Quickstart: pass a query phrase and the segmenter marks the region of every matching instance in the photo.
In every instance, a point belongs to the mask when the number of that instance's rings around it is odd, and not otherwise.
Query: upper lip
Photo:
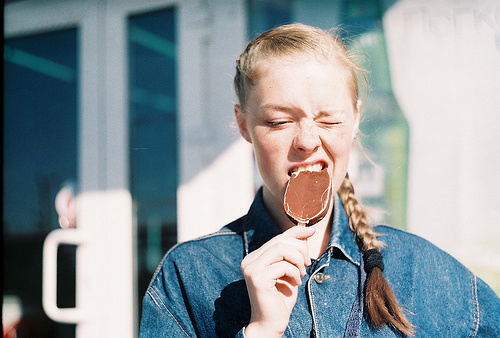
[[[288,173],[289,176],[292,176],[291,175],[297,168],[302,167],[313,166],[311,165],[321,164],[322,168],[322,170],[326,168],[327,166],[326,162],[322,160],[317,160],[315,161],[309,161],[298,163],[289,168]]]

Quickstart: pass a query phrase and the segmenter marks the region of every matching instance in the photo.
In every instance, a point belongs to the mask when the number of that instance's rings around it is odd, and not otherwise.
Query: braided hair
[[[374,326],[380,328],[385,324],[393,326],[402,333],[409,335],[413,335],[413,326],[404,315],[401,310],[394,294],[383,274],[384,267],[380,250],[383,245],[377,238],[378,234],[372,229],[368,222],[366,211],[358,201],[355,195],[353,186],[349,179],[348,173],[342,183],[338,191],[339,195],[349,219],[349,226],[364,254],[365,264],[365,269],[367,273],[367,278],[365,284],[365,302],[366,310]],[[374,257],[379,262],[370,262],[370,257]]]

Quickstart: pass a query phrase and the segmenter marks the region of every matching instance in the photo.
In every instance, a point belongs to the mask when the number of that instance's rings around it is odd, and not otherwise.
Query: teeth
[[[307,166],[303,166],[297,167],[292,170],[292,173],[297,172],[305,171],[318,172],[322,170],[323,168],[322,164],[318,163],[315,163],[317,164]]]

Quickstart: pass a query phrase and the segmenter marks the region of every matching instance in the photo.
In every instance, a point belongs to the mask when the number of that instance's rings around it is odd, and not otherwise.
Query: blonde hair
[[[357,79],[358,72],[366,80],[363,70],[352,59],[344,45],[336,35],[330,34],[321,29],[301,24],[289,24],[264,32],[248,44],[245,50],[236,62],[236,75],[234,79],[234,87],[242,108],[246,103],[248,93],[258,77],[261,63],[271,58],[280,58],[300,54],[309,55],[318,59],[331,62],[339,67],[340,74],[350,89],[353,106],[356,107],[359,95],[359,90]]]
[[[367,275],[365,286],[365,305],[370,318],[373,324],[379,328],[385,324],[394,326],[398,330],[406,335],[414,335],[413,326],[404,315],[390,286],[384,276],[382,270],[378,267],[374,267]],[[349,179],[347,173],[338,192],[349,219],[349,225],[351,230],[354,234],[363,252],[373,249],[380,251],[383,243],[377,239],[378,234],[373,230],[369,224],[367,214],[364,207],[358,201],[355,195],[353,186]]]
[[[242,108],[246,105],[249,93],[255,81],[259,76],[263,62],[272,58],[281,58],[299,54],[313,57],[332,63],[338,67],[341,76],[349,88],[353,105],[356,109],[359,96],[358,74],[366,81],[364,70],[353,61],[343,42],[335,35],[321,29],[301,24],[291,24],[278,27],[265,32],[249,43],[237,62],[234,83],[236,93]],[[373,324],[379,328],[383,325],[388,325],[394,327],[404,334],[413,335],[413,326],[406,318],[402,312],[391,288],[388,284],[380,268],[375,267],[367,275],[365,291],[365,298],[366,310]],[[360,248],[364,252],[371,249],[380,250],[383,245],[377,238],[377,234],[369,225],[366,210],[358,201],[348,175],[347,174],[338,192],[349,219],[349,226],[355,237]]]

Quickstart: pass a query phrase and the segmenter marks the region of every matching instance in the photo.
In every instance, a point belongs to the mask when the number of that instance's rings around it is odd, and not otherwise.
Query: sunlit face
[[[248,95],[248,99],[243,111],[240,106],[235,107],[236,116],[242,136],[253,145],[258,167],[263,180],[263,188],[264,200],[273,215],[279,219],[284,219],[283,200],[285,189],[291,173],[299,167],[320,166],[329,171],[333,179],[333,192],[338,190],[346,174],[351,147],[359,126],[359,107],[353,107],[352,99],[347,84],[342,78],[337,67],[331,64],[321,62],[313,58],[298,55],[284,59],[273,59],[266,61],[262,71]]]

